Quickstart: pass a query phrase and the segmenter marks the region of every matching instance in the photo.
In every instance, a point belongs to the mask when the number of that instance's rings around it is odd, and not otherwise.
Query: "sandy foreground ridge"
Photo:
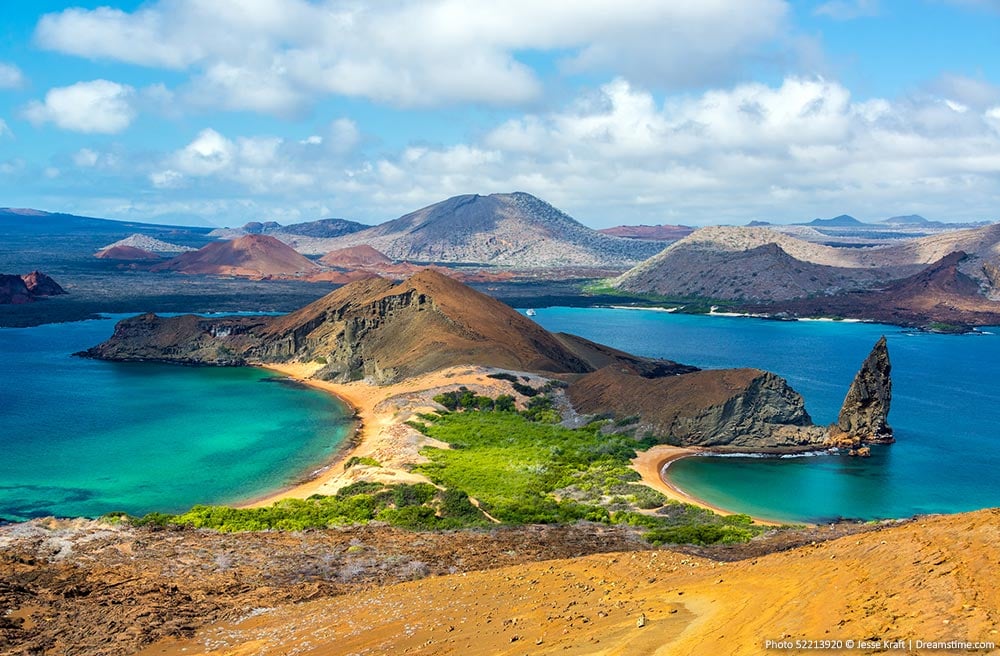
[[[1000,559],[1000,509],[958,515],[929,517],[839,539],[736,562],[721,562],[668,550],[606,554],[525,564],[494,570],[433,577],[332,598],[246,613],[243,619],[203,628],[191,639],[161,641],[140,653],[150,655],[213,654],[230,656],[360,654],[569,654],[646,655],[853,654],[997,653],[1000,592],[992,576]]]

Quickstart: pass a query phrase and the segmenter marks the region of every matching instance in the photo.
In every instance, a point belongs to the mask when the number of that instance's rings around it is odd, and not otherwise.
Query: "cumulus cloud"
[[[23,74],[16,65],[0,62],[0,89],[20,88],[25,82]]]
[[[434,106],[467,102],[492,105],[517,105],[538,99],[544,87],[536,72],[519,58],[519,53],[538,51],[560,54],[563,69],[572,72],[614,72],[645,84],[671,88],[727,79],[741,68],[743,59],[768,50],[783,33],[788,8],[784,0],[705,0],[689,3],[637,0],[610,8],[599,0],[515,0],[499,4],[482,0],[406,0],[366,5],[329,1],[283,0],[236,1],[160,0],[130,12],[104,7],[92,10],[74,8],[43,16],[35,31],[36,42],[44,48],[93,59],[110,59],[146,66],[191,72],[192,78],[184,97],[194,104],[288,115],[326,94],[360,97],[399,106]]]
[[[47,92],[44,101],[31,101],[23,110],[24,117],[34,124],[39,125],[50,122],[63,129],[83,133],[115,134],[123,131],[131,124],[136,114],[133,104],[136,90],[132,87],[101,79],[85,82],[81,82],[65,87],[56,87]]]
[[[324,171],[316,163],[331,167],[338,160],[330,157],[330,149],[325,147],[323,138],[290,141],[279,137],[258,136],[230,138],[211,128],[203,130],[187,145],[166,157],[148,176],[153,186],[162,189],[173,189],[202,185],[216,189],[217,181],[224,181],[252,194],[301,194],[302,190],[317,189],[321,181],[317,176]]]

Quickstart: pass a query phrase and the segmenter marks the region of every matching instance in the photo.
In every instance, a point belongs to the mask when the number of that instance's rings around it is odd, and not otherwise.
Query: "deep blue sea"
[[[0,328],[0,519],[17,520],[40,516],[96,516],[113,510],[141,514],[152,511],[178,512],[198,503],[233,503],[288,485],[332,457],[351,427],[348,410],[328,394],[279,380],[270,373],[258,369],[200,368],[143,363],[111,363],[72,357],[71,353],[93,346],[111,335],[115,321],[108,319],[18,329]]]
[[[837,322],[779,322],[742,318],[679,315],[645,310],[615,309],[541,308],[533,319],[549,330],[569,332],[642,355],[666,358],[706,368],[751,366],[773,371],[786,378],[802,395],[816,424],[833,422],[855,373],[881,334],[887,335],[893,374],[893,401],[889,419],[897,440],[892,446],[874,446],[871,459],[832,456],[777,458],[696,457],[677,461],[666,472],[675,485],[720,507],[785,521],[820,521],[841,518],[873,519],[906,517],[923,513],[956,512],[1000,505],[1000,328],[996,334],[940,335],[913,332],[886,325]]]

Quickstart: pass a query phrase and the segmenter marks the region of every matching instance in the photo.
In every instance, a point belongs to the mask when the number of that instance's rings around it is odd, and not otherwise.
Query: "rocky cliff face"
[[[613,412],[618,417],[637,416],[644,427],[668,442],[683,446],[698,446],[747,451],[785,450],[817,447],[823,444],[826,431],[813,425],[802,398],[785,380],[771,373],[753,369],[710,370],[652,379],[644,378],[623,366],[608,366],[573,383],[567,391],[575,409],[587,413]]]
[[[830,437],[832,443],[857,449],[868,443],[880,443],[885,444],[894,442],[893,431],[887,421],[891,403],[891,365],[888,352],[886,339],[883,335],[876,344],[859,371],[849,389],[836,423],[830,427]]]

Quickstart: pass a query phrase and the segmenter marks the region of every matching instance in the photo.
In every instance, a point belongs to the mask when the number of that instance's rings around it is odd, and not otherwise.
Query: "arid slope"
[[[204,629],[192,640],[166,641],[147,649],[143,654],[315,655],[337,653],[487,654],[750,655],[766,653],[765,640],[853,640],[853,648],[830,653],[877,653],[885,650],[858,646],[858,641],[999,641],[1000,591],[990,575],[1000,558],[1000,511],[988,510],[960,515],[929,517],[894,527],[734,563],[723,563],[669,551],[595,555],[572,559],[526,564],[498,570],[432,578],[284,607]],[[795,648],[781,653],[812,653]]]

